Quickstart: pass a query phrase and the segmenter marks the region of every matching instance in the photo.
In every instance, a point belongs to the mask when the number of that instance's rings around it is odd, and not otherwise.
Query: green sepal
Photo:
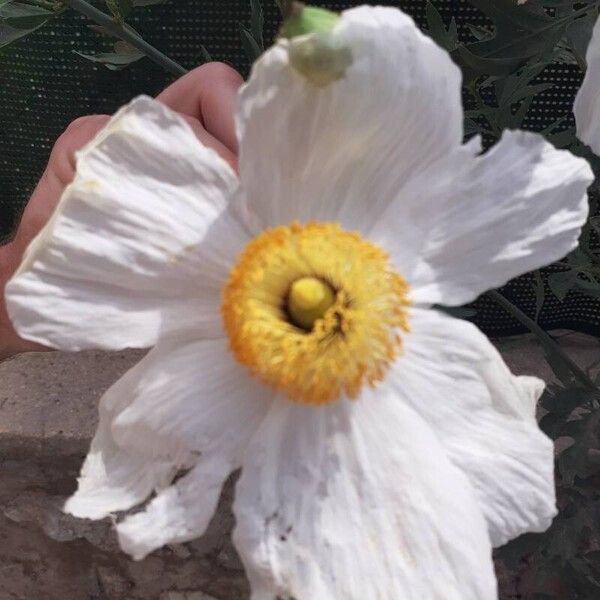
[[[328,10],[316,7],[307,7],[299,3],[294,3],[289,15],[285,20],[280,31],[280,37],[289,39],[303,35],[314,33],[323,33],[331,31],[340,19],[339,14]]]

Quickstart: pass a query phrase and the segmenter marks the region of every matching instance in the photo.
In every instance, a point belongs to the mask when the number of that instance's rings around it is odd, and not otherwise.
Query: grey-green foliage
[[[12,0],[0,0],[0,48],[3,48],[13,43],[42,26],[54,16],[55,12],[46,8]]]
[[[8,46],[35,31],[69,8],[66,4],[52,0],[0,0],[0,49]],[[96,54],[87,54],[74,50],[75,54],[90,61],[101,64],[110,69],[116,70],[121,69],[143,58],[144,54],[132,48],[122,41],[118,40],[114,42],[114,52],[100,52]],[[123,25],[127,19],[136,8],[142,8],[165,3],[170,0],[105,0],[107,10],[116,22]],[[103,36],[107,35],[102,28],[94,26],[94,30]]]
[[[441,46],[449,52],[455,51],[459,46],[458,32],[456,22],[453,17],[448,26],[444,22],[437,8],[428,0],[426,7],[426,15],[429,33],[432,38]]]
[[[118,22],[123,23],[136,7],[144,7],[163,4],[169,0],[106,0],[106,4],[108,9]]]
[[[531,275],[536,299],[535,314],[529,318],[507,302],[502,305],[536,334],[545,351],[546,359],[559,383],[549,386],[540,401],[544,415],[539,425],[552,439],[558,440],[556,468],[559,513],[546,533],[524,535],[499,550],[498,555],[508,567],[521,574],[520,597],[531,600],[597,600],[600,596],[600,392],[600,377],[593,379],[590,373],[583,373],[535,323],[550,293],[562,301],[569,295],[584,295],[600,299],[600,217],[592,216],[584,227],[578,248],[549,269],[538,270]],[[446,24],[432,3],[427,5],[428,34],[451,53],[463,71],[468,108],[465,112],[465,131],[467,135],[482,134],[488,143],[494,143],[506,128],[521,128],[535,97],[551,88],[542,73],[553,63],[569,63],[585,70],[585,53],[598,12],[599,1],[531,0],[521,6],[514,0],[468,0],[492,20],[493,27],[468,26],[472,39],[460,40],[454,20]],[[541,132],[551,143],[588,159],[598,178],[600,162],[575,136],[574,128],[564,127],[571,114],[567,112]],[[600,186],[595,182],[590,191],[590,215],[596,215]]]
[[[513,0],[468,0],[494,22],[494,33],[486,39],[481,39],[458,48],[457,54],[463,67],[477,75],[482,73],[500,75],[511,73],[514,69],[533,57],[544,53],[550,48],[554,47],[563,36],[570,21],[568,17],[560,16],[549,16],[541,5],[542,1],[530,0],[524,4],[518,4]]]
[[[68,9],[68,5],[51,0],[0,0],[0,50],[23,38],[48,22],[53,18]],[[248,24],[239,22],[241,44],[251,64],[265,49],[263,36],[264,20],[262,0],[249,0],[250,18]],[[144,57],[144,55],[117,39],[112,52],[85,53],[75,50],[75,54],[89,61],[103,65],[112,70],[120,70]],[[104,0],[107,12],[115,22],[132,31],[125,23],[135,10],[169,2],[169,0]],[[200,45],[198,49],[198,62],[205,62],[212,59],[207,49]],[[92,26],[102,36],[108,35],[102,27]]]
[[[495,26],[491,29],[471,26],[470,30],[476,41],[466,43],[458,39],[456,24],[452,20],[447,26],[431,3],[426,7],[430,35],[451,52],[463,69],[470,108],[465,111],[465,131],[467,135],[482,134],[492,141],[497,140],[505,129],[520,128],[536,96],[552,87],[540,77],[550,64],[569,62],[585,69],[585,53],[593,25],[597,19],[599,2],[575,2],[562,0],[529,0],[526,4],[518,5],[512,0],[469,0],[490,18]],[[590,220],[584,228],[579,249],[559,264],[561,271],[544,276],[547,285],[537,285],[538,303],[543,304],[543,296],[550,292],[563,301],[569,293],[600,297],[600,254],[593,242],[594,236],[600,235],[597,220]],[[541,132],[555,146],[568,149],[588,159],[598,175],[600,171],[600,160],[578,141],[573,128],[566,128],[564,124],[570,114],[561,115]],[[596,205],[596,185],[592,197],[592,210]]]
[[[250,21],[248,27],[242,24],[239,25],[240,29],[241,40],[242,46],[251,65],[264,51],[264,40],[263,35],[264,21],[264,17],[262,4],[262,0],[249,0],[250,6]]]
[[[106,0],[106,5],[110,12],[119,23],[124,23],[126,18],[130,15],[134,7],[134,3],[133,0]]]
[[[141,59],[145,56],[142,52],[134,48],[125,42],[121,41],[116,41],[113,46],[114,52],[105,52],[92,55],[86,54],[79,51],[75,51],[76,54],[86,59],[103,65],[112,70],[120,70]]]

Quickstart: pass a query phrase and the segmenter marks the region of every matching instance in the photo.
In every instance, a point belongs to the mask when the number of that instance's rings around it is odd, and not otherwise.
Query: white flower
[[[529,133],[509,132],[483,157],[477,141],[462,146],[461,75],[446,53],[418,31],[411,19],[396,9],[363,7],[345,12],[331,35],[352,54],[342,77],[319,87],[310,84],[288,64],[287,42],[281,41],[260,59],[240,96],[237,120],[240,143],[239,178],[213,151],[201,146],[185,122],[158,102],[140,97],[119,112],[94,142],[79,155],[76,179],[65,193],[55,217],[29,249],[25,261],[6,289],[10,315],[22,336],[63,349],[153,347],[149,354],[106,393],[100,404],[100,424],[76,491],[65,508],[80,517],[99,518],[142,502],[157,492],[145,509],[116,526],[123,549],[138,558],[165,544],[201,536],[215,509],[224,480],[237,469],[234,542],[245,565],[255,599],[485,600],[497,597],[490,549],[524,532],[545,530],[555,514],[552,443],[538,429],[533,409],[544,384],[535,378],[513,376],[489,342],[474,326],[431,309],[432,304],[460,305],[517,275],[554,261],[573,248],[587,212],[586,189],[593,177],[587,163]],[[182,466],[190,471],[173,480]]]
[[[575,117],[577,135],[581,141],[590,146],[595,154],[600,155],[600,19],[596,21],[586,54],[587,69],[581,86],[576,96],[573,110]]]

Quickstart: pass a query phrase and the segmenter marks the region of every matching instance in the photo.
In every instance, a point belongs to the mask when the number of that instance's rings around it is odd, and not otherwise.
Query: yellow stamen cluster
[[[249,243],[231,273],[223,293],[222,314],[233,354],[254,375],[295,401],[318,404],[334,401],[343,393],[354,398],[365,383],[372,386],[382,379],[386,369],[401,347],[400,331],[407,331],[407,286],[403,279],[391,269],[387,254],[375,245],[362,239],[359,234],[345,231],[333,223],[311,223],[304,225],[294,223],[265,231]]]

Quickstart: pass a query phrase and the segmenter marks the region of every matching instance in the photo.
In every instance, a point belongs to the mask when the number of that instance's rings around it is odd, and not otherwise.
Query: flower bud
[[[303,4],[299,2],[293,2],[290,8],[289,13],[285,19],[280,32],[280,37],[291,39],[300,36],[312,33],[325,32],[331,31],[338,21],[340,17],[337,13],[324,9],[316,7],[307,7]]]
[[[345,45],[333,31],[340,18],[338,14],[327,10],[314,7],[306,7],[300,3],[294,3],[280,31],[280,36],[289,39],[288,50],[290,65],[313,85],[323,87],[334,81],[343,77],[347,67],[352,63],[352,56],[349,47]]]

